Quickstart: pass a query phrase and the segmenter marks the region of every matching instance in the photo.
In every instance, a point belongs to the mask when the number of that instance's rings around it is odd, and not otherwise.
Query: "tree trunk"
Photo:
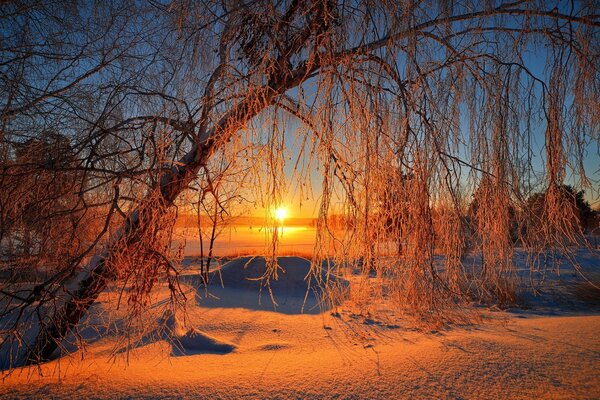
[[[111,274],[102,258],[91,271],[87,277],[81,281],[77,290],[65,304],[61,310],[57,310],[47,326],[41,326],[34,347],[30,349],[25,364],[37,364],[49,359],[72,328],[76,326],[85,313],[96,300],[98,296],[104,289],[112,278]]]
[[[25,360],[26,364],[40,363],[49,359],[72,328],[76,326],[84,315],[107,285],[114,280],[114,272],[107,265],[106,261],[129,244],[134,242],[144,228],[138,221],[145,220],[138,215],[145,210],[139,209],[131,213],[120,238],[127,237],[127,241],[117,240],[102,255],[94,257],[76,278],[73,285],[77,287],[63,304],[59,305],[47,324],[40,320],[40,329],[35,342],[29,350]],[[185,190],[197,174],[201,166],[205,164],[219,147],[225,143],[251,119],[267,107],[271,105],[275,98],[290,87],[298,84],[305,72],[301,71],[279,82],[277,87],[266,86],[254,92],[224,115],[214,127],[199,134],[197,142],[187,154],[168,172],[163,175],[160,182],[159,199],[164,206],[151,212],[165,212],[174,202],[181,192]],[[187,132],[190,136],[195,136],[194,132]]]
[[[47,324],[40,320],[40,329],[34,346],[30,349],[25,362],[27,364],[34,364],[47,361],[57,349],[62,341],[78,323],[108,284],[115,280],[115,271],[107,265],[107,261],[111,255],[117,253],[136,241],[144,227],[138,223],[146,219],[138,215],[146,211],[142,209],[138,209],[131,213],[120,237],[128,240],[116,240],[110,248],[104,254],[94,257],[84,269],[84,271],[74,278],[77,287],[63,304],[57,308]],[[191,157],[198,152],[196,146],[181,160],[188,162],[175,168],[163,177],[161,184],[160,197],[165,207],[147,211],[164,214],[197,173],[201,164],[205,162],[210,153],[201,151],[202,157]]]

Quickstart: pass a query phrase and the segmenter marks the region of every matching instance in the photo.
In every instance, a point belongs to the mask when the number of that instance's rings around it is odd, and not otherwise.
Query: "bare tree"
[[[404,243],[402,262],[394,271],[398,296],[419,311],[440,310],[455,275],[441,276],[433,266],[434,231],[431,206],[439,202],[450,206],[456,213],[448,225],[452,230],[461,212],[461,195],[483,186],[480,222],[481,245],[487,261],[481,277],[500,302],[509,295],[512,250],[508,241],[508,204],[518,197],[532,170],[532,143],[538,120],[546,124],[545,142],[549,193],[564,180],[566,166],[581,166],[582,145],[599,142],[599,10],[592,2],[498,1],[381,2],[373,1],[337,2],[332,0],[236,1],[150,3],[141,7],[118,3],[103,5],[8,4],[2,6],[2,124],[3,177],[9,174],[15,146],[28,136],[38,137],[46,126],[61,130],[69,138],[82,175],[81,205],[101,211],[105,218],[87,248],[57,275],[22,292],[3,291],[2,315],[11,316],[12,326],[3,343],[21,336],[30,322],[35,328],[24,337],[27,363],[36,363],[48,359],[108,284],[131,274],[129,267],[137,256],[148,261],[137,266],[136,296],[149,292],[162,273],[172,267],[155,244],[170,220],[173,207],[218,150],[250,148],[259,141],[267,144],[252,155],[276,167],[275,157],[281,157],[283,130],[276,123],[284,113],[302,125],[300,146],[322,167],[324,192],[321,213],[325,218],[334,191],[340,188],[357,217],[356,234],[348,237],[369,260],[375,249],[364,238],[381,238],[386,224],[372,224],[378,201],[386,190],[383,167],[390,164],[413,177],[398,241]],[[548,209],[548,235],[566,228],[560,210],[560,195],[557,191]],[[452,260],[460,259],[460,240],[445,247]],[[549,64],[549,72],[530,60],[534,54]],[[584,169],[574,168],[583,183],[587,181]],[[327,223],[322,219],[320,236],[327,235]]]

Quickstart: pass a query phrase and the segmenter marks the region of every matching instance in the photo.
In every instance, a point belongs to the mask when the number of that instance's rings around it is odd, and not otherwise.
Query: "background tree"
[[[59,271],[65,259],[77,256],[92,229],[93,220],[79,201],[78,194],[83,192],[83,180],[67,138],[52,132],[46,132],[38,139],[29,139],[24,143],[15,145],[14,159],[4,164],[6,169],[3,175],[1,203],[3,224],[0,233],[0,241],[4,241],[4,259],[13,262],[25,262],[30,269],[52,267]]]
[[[576,191],[572,186],[566,185],[561,185],[561,193],[565,200],[562,211],[565,215],[569,217],[571,226],[570,231],[574,233],[577,240],[582,241],[584,233],[594,231],[595,213],[588,202],[584,199],[585,191],[583,190]],[[525,242],[531,243],[544,238],[542,230],[544,226],[544,220],[547,216],[547,210],[550,206],[548,203],[548,193],[537,192],[533,194],[528,198],[525,206],[523,219]]]

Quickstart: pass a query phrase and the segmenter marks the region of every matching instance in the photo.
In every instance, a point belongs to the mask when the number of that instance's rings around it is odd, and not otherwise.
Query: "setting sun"
[[[284,221],[288,214],[287,208],[283,207],[277,207],[279,208],[275,209],[274,214],[275,219],[281,223]]]

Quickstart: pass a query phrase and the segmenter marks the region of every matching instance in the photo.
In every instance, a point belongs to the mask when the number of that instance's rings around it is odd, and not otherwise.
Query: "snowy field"
[[[153,307],[157,326],[168,327],[127,339],[111,330],[123,316],[113,310],[117,290],[106,290],[95,306],[83,336],[88,338],[85,351],[71,345],[71,352],[38,368],[19,369],[4,375],[0,393],[2,398],[213,398],[217,399],[278,398],[344,399],[373,398],[387,399],[406,398],[478,399],[533,398],[591,399],[600,398],[600,291],[593,286],[600,283],[600,262],[597,252],[581,251],[576,256],[589,282],[563,264],[559,277],[556,273],[530,275],[524,268],[525,259],[517,254],[516,261],[520,266],[521,286],[535,281],[539,294],[521,296],[523,307],[501,310],[474,304],[461,312],[470,315],[471,323],[458,323],[435,329],[419,326],[410,318],[386,305],[359,307],[352,300],[342,300],[355,276],[341,278],[325,274],[317,278],[338,292],[336,304],[318,305],[323,294],[314,281],[307,292],[305,278],[310,262],[297,257],[280,258],[282,269],[269,289],[260,289],[259,277],[264,273],[265,259],[236,259],[214,273],[208,288],[203,287],[192,262],[187,268],[181,280],[189,299],[186,314],[174,317],[162,310],[169,293],[165,290],[156,293]]]

